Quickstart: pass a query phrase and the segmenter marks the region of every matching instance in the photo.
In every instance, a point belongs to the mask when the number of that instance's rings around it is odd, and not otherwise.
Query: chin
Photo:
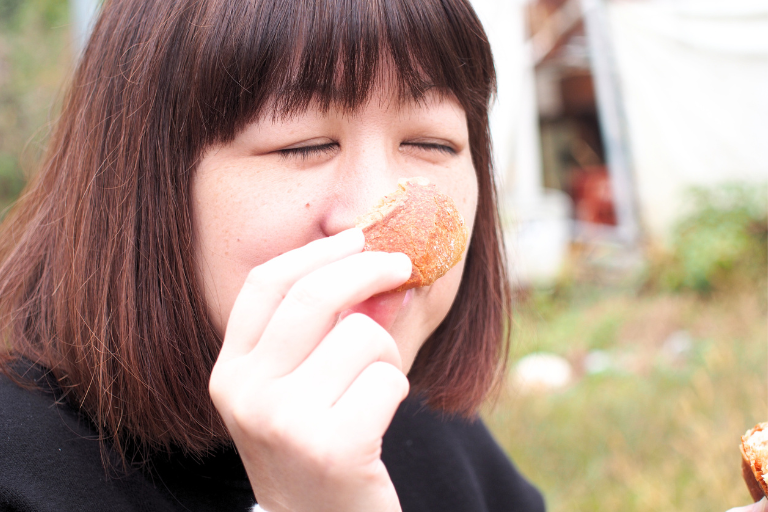
[[[451,307],[459,286],[463,265],[458,265],[431,286],[415,289],[412,298],[388,330],[394,339],[400,351],[404,373],[408,373],[420,349],[428,338],[446,317]]]
[[[400,353],[402,364],[402,369],[403,373],[408,374],[414,362],[419,350],[426,340],[431,332],[425,334],[421,332],[416,332],[404,328],[401,330],[394,326],[391,333],[398,347]]]

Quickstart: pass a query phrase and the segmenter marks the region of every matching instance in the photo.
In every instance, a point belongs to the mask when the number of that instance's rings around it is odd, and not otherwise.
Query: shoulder
[[[142,479],[129,476],[118,479],[110,478],[104,468],[97,434],[87,419],[77,411],[57,399],[57,394],[45,372],[32,366],[25,374],[25,378],[39,389],[21,387],[5,375],[0,374],[0,509],[20,511],[55,510],[59,511],[80,510],[134,510],[134,491],[143,490]]]
[[[540,493],[520,474],[495,441],[481,420],[447,417],[424,407],[414,400],[408,400],[401,405],[384,439],[382,458],[394,482],[403,507],[403,512],[415,511],[512,512],[543,512],[544,503]]]
[[[90,424],[75,411],[59,400],[52,381],[46,372],[36,367],[31,367],[20,374],[27,386],[24,388],[0,372],[0,442],[5,450],[16,452],[28,449],[33,445],[36,449],[43,444],[57,444],[59,436],[64,435],[69,437],[76,436],[86,438],[94,436]],[[98,443],[94,443],[98,451]]]
[[[99,451],[98,439],[88,421],[77,412],[60,400],[52,381],[46,372],[36,367],[31,367],[21,374],[28,386],[23,388],[5,375],[0,374],[0,446],[4,455],[0,463],[7,464],[7,455],[15,455],[19,458],[18,463],[22,465],[56,459],[60,454],[66,455],[63,450],[77,446],[79,452],[90,451],[98,455]]]

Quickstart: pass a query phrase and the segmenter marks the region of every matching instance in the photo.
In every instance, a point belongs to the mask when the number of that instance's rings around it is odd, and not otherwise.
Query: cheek
[[[313,200],[297,185],[277,184],[270,187],[270,193],[265,195],[263,185],[254,183],[249,180],[228,179],[208,180],[203,178],[192,182],[193,218],[195,233],[195,251],[198,274],[213,321],[222,335],[233,304],[248,273],[252,268],[312,239],[311,207],[304,206]]]
[[[431,286],[427,294],[427,316],[432,319],[432,324],[430,333],[445,319],[456,297],[462,278],[464,266],[464,260],[462,260],[445,275]]]
[[[465,152],[455,166],[445,169],[445,175],[435,174],[434,180],[438,187],[438,190],[450,196],[454,201],[463,217],[470,235],[473,229],[478,201],[478,182],[475,170],[469,152]]]

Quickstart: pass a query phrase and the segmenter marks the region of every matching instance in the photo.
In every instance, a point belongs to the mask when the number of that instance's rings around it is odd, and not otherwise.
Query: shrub
[[[670,252],[652,259],[649,283],[672,291],[691,290],[704,295],[733,286],[744,280],[751,284],[764,283],[768,269],[768,201],[768,185],[729,184],[714,188],[693,188],[688,194],[690,201],[690,211],[675,225]]]

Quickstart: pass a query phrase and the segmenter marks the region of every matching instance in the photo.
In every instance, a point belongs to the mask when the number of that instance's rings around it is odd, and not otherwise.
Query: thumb
[[[765,497],[759,501],[753,504],[741,507],[733,508],[726,512],[768,512],[768,501]]]

